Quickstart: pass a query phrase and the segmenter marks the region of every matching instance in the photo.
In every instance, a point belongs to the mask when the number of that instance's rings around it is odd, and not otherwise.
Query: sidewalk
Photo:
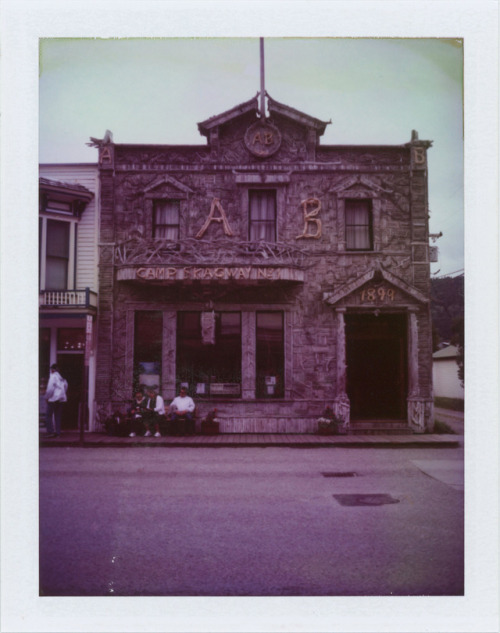
[[[134,447],[163,447],[170,448],[183,447],[226,448],[253,447],[323,448],[368,448],[372,447],[385,448],[453,448],[460,446],[463,442],[463,436],[443,434],[374,435],[350,435],[322,436],[310,434],[222,434],[209,436],[201,435],[178,437],[173,436],[153,437],[115,437],[100,433],[85,433],[83,444],[80,443],[80,436],[78,432],[66,432],[59,438],[46,438],[44,433],[40,433],[40,447],[75,447],[82,446],[87,448]]]
[[[435,407],[434,412],[434,419],[445,423],[456,433],[460,435],[464,435],[464,412],[463,412]]]

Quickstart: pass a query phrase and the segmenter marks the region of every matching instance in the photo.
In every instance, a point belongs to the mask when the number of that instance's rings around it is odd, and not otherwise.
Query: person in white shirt
[[[195,405],[193,399],[187,395],[187,390],[185,387],[181,387],[179,396],[176,396],[170,404],[171,418],[174,424],[174,433],[178,432],[180,428],[180,424],[181,420],[185,420],[188,427],[191,427],[194,419],[194,415]]]
[[[61,376],[55,363],[50,368],[50,375],[45,394],[47,402],[46,422],[47,428],[47,437],[60,437],[61,433],[61,422],[63,405],[67,400],[67,394],[68,382]]]
[[[161,437],[160,428],[160,420],[165,414],[164,399],[159,395],[157,395],[154,389],[150,388],[146,391],[147,395],[143,418],[146,429],[145,437],[148,437],[152,435],[151,427],[154,427],[155,432],[154,437]]]

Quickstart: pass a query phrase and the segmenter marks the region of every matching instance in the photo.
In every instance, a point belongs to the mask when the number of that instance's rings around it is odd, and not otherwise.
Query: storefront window
[[[283,397],[284,393],[284,321],[282,312],[257,312],[256,346],[256,394],[258,398],[272,398]]]
[[[241,393],[241,314],[237,312],[179,312],[177,327],[177,386],[184,384],[192,395],[200,397],[240,397]]]
[[[81,328],[59,328],[57,332],[57,351],[85,351],[85,331]]]
[[[133,389],[143,389],[150,387],[160,391],[161,385],[162,347],[163,313],[158,311],[138,311],[135,313],[134,344],[134,382]]]

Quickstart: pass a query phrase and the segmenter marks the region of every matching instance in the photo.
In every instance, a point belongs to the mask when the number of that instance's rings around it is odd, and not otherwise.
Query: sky
[[[265,89],[274,99],[324,121],[332,121],[321,140],[324,145],[404,144],[410,140],[412,130],[417,130],[420,139],[434,142],[428,153],[430,232],[444,234],[434,244],[439,248],[439,261],[430,268],[433,276],[453,275],[464,270],[463,171],[463,40],[447,38],[382,38],[270,37],[264,39]],[[260,63],[259,38],[172,37],[168,38],[41,38],[40,43],[39,109],[39,158],[41,163],[96,162],[98,150],[86,146],[90,136],[102,138],[106,130],[112,130],[115,143],[206,144],[206,139],[199,134],[196,124],[253,97],[260,90]]]

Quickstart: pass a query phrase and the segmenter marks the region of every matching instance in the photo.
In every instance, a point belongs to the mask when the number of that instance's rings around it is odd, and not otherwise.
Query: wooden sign
[[[379,285],[377,286],[365,286],[360,292],[360,299],[362,304],[385,304],[393,302],[395,298],[395,292],[394,288],[383,285]]]
[[[266,158],[274,154],[279,148],[281,144],[281,134],[277,127],[266,121],[258,121],[250,126],[245,133],[244,141],[247,148],[253,155],[262,158]]]

